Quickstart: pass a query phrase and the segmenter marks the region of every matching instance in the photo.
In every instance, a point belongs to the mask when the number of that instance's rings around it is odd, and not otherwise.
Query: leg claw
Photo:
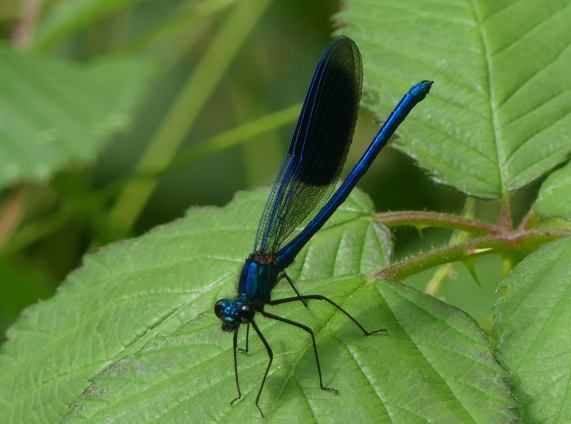
[[[323,386],[324,387],[320,387],[324,390],[332,393],[336,395],[340,394],[338,393],[340,392],[336,389]]]

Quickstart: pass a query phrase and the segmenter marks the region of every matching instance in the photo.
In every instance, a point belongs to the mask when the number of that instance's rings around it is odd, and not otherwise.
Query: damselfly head
[[[230,332],[236,331],[240,324],[244,323],[248,323],[253,319],[255,312],[251,305],[240,300],[222,299],[217,301],[214,307],[214,311],[216,315],[222,322],[222,330]]]

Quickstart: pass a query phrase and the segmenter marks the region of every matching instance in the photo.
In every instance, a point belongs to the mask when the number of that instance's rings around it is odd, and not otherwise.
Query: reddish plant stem
[[[506,235],[494,235],[475,238],[459,244],[440,247],[400,261],[376,273],[374,277],[381,279],[396,280],[401,280],[409,276],[438,265],[462,260],[468,257],[503,252],[516,252],[523,253],[535,250],[542,244],[564,236],[571,236],[571,230],[531,230],[529,231],[521,231]]]
[[[498,235],[502,233],[500,227],[486,222],[457,215],[445,213],[418,211],[401,211],[397,212],[380,213],[375,215],[375,219],[390,227],[407,226],[439,227],[471,232],[477,234]]]

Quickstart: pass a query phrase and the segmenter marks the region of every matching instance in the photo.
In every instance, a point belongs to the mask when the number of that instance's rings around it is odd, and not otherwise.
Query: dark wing
[[[312,78],[304,103],[287,155],[282,164],[261,217],[254,246],[255,251],[267,254],[275,253],[290,240],[294,229],[307,219],[311,212],[328,199],[343,167],[352,138],[355,125],[361,92],[362,72],[361,58],[357,47],[353,41],[346,37],[338,37],[329,44],[322,55]]]

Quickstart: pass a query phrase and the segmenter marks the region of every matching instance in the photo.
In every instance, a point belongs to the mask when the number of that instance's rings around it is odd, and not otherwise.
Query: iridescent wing
[[[344,164],[353,134],[360,100],[362,80],[362,68],[360,55],[357,47],[353,41],[346,37],[337,37],[329,44],[322,55],[314,73],[287,153],[271,191],[260,221],[254,246],[255,251],[266,254],[271,254],[276,252],[291,239],[295,229],[308,218],[310,214],[329,199]]]

